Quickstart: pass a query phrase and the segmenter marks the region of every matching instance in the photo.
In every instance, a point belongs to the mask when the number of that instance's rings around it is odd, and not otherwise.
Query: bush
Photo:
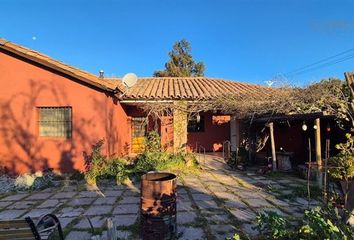
[[[325,239],[336,239],[345,240],[354,239],[354,234],[352,229],[346,225],[344,219],[341,218],[337,210],[330,205],[327,206],[319,207],[309,210],[305,210],[304,217],[301,224],[297,226],[291,227],[288,221],[274,212],[270,212],[262,213],[257,216],[257,228],[260,232],[263,239],[306,239],[310,240]]]
[[[144,151],[147,152],[159,152],[162,150],[161,147],[161,139],[159,135],[156,131],[152,131],[148,133],[144,140]]]
[[[284,218],[280,216],[275,212],[269,211],[264,212],[266,213],[260,213],[257,217],[256,219],[257,227],[256,227],[262,235],[267,237],[269,239],[291,239],[290,235],[292,235],[290,231],[289,230],[289,224]]]
[[[144,152],[138,156],[135,162],[134,173],[145,173],[151,171],[170,171],[179,173],[188,171],[192,171],[196,169],[197,163],[196,159],[194,155],[189,153],[169,153],[162,150],[161,145],[161,141],[160,137],[158,133],[154,131],[148,133],[147,137],[145,139],[145,143]]]
[[[310,210],[306,210],[303,224],[299,230],[299,234],[301,239],[307,239],[311,240],[322,239],[353,239],[353,232],[343,221],[334,207],[327,206],[322,208],[318,207]]]
[[[110,159],[105,156],[101,154],[102,147],[104,143],[104,140],[101,140],[94,145],[93,144],[93,149],[91,154],[85,156],[85,162],[86,166],[85,179],[88,184],[92,185],[96,184],[98,178],[108,178],[115,177],[117,181],[121,183],[123,181],[128,177],[128,172],[124,160],[116,158]]]
[[[145,152],[137,157],[135,164],[135,172],[139,173],[143,173],[151,171],[165,171],[182,172],[191,171],[195,170],[198,164],[194,155],[185,153],[179,153],[175,154],[163,152]]]
[[[341,151],[335,156],[329,159],[329,165],[330,167],[328,171],[333,178],[337,180],[344,181],[346,185],[344,192],[344,203],[346,208],[349,209],[348,197],[349,191],[349,183],[354,177],[354,137],[350,134],[346,134],[347,142],[336,145],[336,148]]]
[[[73,180],[80,181],[85,179],[85,174],[77,170],[74,170],[73,173],[72,172],[69,178],[71,180]]]

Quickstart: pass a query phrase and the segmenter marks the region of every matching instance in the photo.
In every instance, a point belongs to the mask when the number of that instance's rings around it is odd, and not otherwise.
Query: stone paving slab
[[[9,220],[18,218],[26,212],[28,210],[5,210],[0,212],[0,220]]]
[[[71,200],[68,204],[70,206],[81,206],[90,205],[95,199],[95,198],[79,197],[81,198],[76,198]]]
[[[4,198],[0,199],[0,201],[17,201],[22,199],[28,196],[30,194],[26,193],[20,193],[12,195],[11,195]]]
[[[106,218],[102,216],[96,216],[94,217],[87,217],[89,218],[91,222],[93,227],[96,228],[102,228],[106,221]],[[86,217],[82,219],[81,218],[80,222],[75,225],[74,224],[74,228],[79,229],[89,229],[91,227],[88,219]]]
[[[194,222],[197,217],[197,214],[195,212],[191,211],[187,212],[179,212],[177,215],[177,223],[183,225],[181,224],[186,224]]]
[[[113,208],[113,206],[111,205],[100,205],[98,206],[92,206],[87,210],[85,211],[85,215],[89,216],[106,215],[110,213]]]
[[[115,207],[113,211],[113,215],[128,214],[138,214],[139,209],[139,205],[135,204],[122,204],[124,205],[119,205]]]
[[[223,240],[227,238],[232,238],[232,237],[236,231],[236,229],[231,225],[229,224],[225,225],[227,224],[220,225],[221,224],[217,225],[212,225],[210,226],[212,234],[217,238],[215,239],[223,239]]]
[[[6,208],[9,209],[25,209],[30,208],[34,205],[38,204],[37,202],[31,201],[18,201],[20,202],[15,202],[15,203],[8,207]]]
[[[103,197],[99,198],[95,201],[94,200],[93,205],[114,205],[117,199],[117,197]]]
[[[257,212],[262,213],[273,212],[277,213],[279,215],[284,217],[288,215],[279,209],[277,208],[261,208],[260,210],[259,208]]]
[[[77,218],[73,217],[66,217],[64,218],[59,218],[59,220],[63,229],[75,219]]]
[[[131,196],[140,197],[140,192],[132,191],[133,190],[128,190],[124,192],[124,196]]]
[[[43,202],[38,206],[36,207],[39,208],[45,208],[58,207],[62,205],[63,203],[62,201],[55,199],[49,199]]]
[[[108,190],[103,192],[104,196],[109,197],[118,197],[122,195],[123,191],[119,190]]]
[[[66,236],[65,240],[90,240],[91,236],[91,234],[89,232],[85,231],[72,231]]]
[[[138,197],[133,197],[127,196],[129,197],[123,197],[123,199],[118,202],[121,204],[130,204],[134,203],[136,204],[140,203],[140,198]]]
[[[192,198],[196,201],[206,201],[213,200],[213,196],[207,194],[199,193],[198,194],[196,193],[194,194],[192,194]]]
[[[208,186],[209,190],[213,192],[226,192],[228,190],[225,186],[219,185],[211,185],[213,186]]]
[[[61,210],[58,215],[61,217],[77,217],[81,215],[82,213],[83,215],[84,209],[80,207],[79,208],[67,207],[62,209]]]
[[[177,210],[180,211],[192,211],[193,209],[192,202],[188,200],[187,201],[182,199],[183,200],[179,200],[179,202],[177,199]]]
[[[53,213],[52,212],[56,209],[50,208],[52,209],[33,209],[24,215],[27,216],[28,216],[32,218],[38,218],[47,214]]]
[[[114,216],[112,219],[114,223],[118,226],[129,226],[133,224],[134,224],[137,219],[137,215],[117,215],[119,216]]]
[[[252,221],[256,218],[256,214],[250,210],[246,209],[234,209],[229,212],[235,217],[241,221],[245,221],[247,222]]]
[[[4,208],[12,204],[14,202],[6,201],[2,202],[1,200],[0,205],[0,209],[3,208]]]
[[[258,198],[254,199],[249,199],[245,200],[248,204],[249,205],[254,208],[258,208],[269,207],[273,205],[271,204],[264,199]]]
[[[240,198],[236,195],[232,193],[228,192],[215,192],[214,194],[219,198],[227,200],[235,200]]]
[[[101,196],[99,192],[93,191],[83,191],[78,194],[78,198],[95,198]]]
[[[228,200],[224,202],[224,206],[228,208],[248,208],[248,207],[245,203],[238,199],[239,200]]]
[[[118,239],[131,239],[130,236],[131,236],[131,232],[129,231],[117,230],[116,233],[116,237],[117,235]],[[102,235],[100,240],[110,240],[112,239],[107,239],[107,231],[104,231]]]
[[[289,203],[286,202],[275,198],[268,198],[269,201],[270,199],[271,203],[272,201],[274,205],[282,207],[289,207]]]
[[[230,221],[230,219],[228,215],[226,213],[222,212],[221,213],[211,214],[207,214],[209,215],[205,216],[209,223],[210,222],[217,222],[215,223],[225,222],[225,223]]]
[[[177,190],[177,194],[180,195],[187,195],[188,193],[186,189],[184,188],[178,188]]]
[[[216,203],[216,202],[212,200],[208,200],[204,201],[202,200],[200,201],[196,201],[196,205],[201,209],[219,209],[219,208]]]
[[[45,200],[49,198],[54,194],[52,193],[45,193],[39,192],[41,193],[37,193],[30,195],[32,196],[27,197],[26,200]]]
[[[58,193],[51,197],[51,198],[56,199],[70,199],[78,193],[76,192],[62,192]]]
[[[177,239],[182,240],[201,240],[205,239],[203,230],[201,228],[189,227],[181,227],[178,229],[179,233],[182,233],[180,237]]]

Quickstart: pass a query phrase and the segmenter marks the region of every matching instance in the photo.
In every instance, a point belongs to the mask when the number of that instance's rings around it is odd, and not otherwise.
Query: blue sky
[[[133,72],[140,76],[151,76],[154,70],[162,69],[168,58],[168,53],[175,41],[185,38],[191,42],[193,55],[196,60],[205,62],[207,76],[261,84],[279,74],[287,73],[330,56],[353,49],[340,57],[354,55],[354,1],[324,1],[300,0],[296,1],[274,0],[243,1],[229,0],[183,0],[179,1],[163,0],[140,1],[136,0],[96,1],[50,1],[0,0],[0,36],[14,42],[45,53],[57,59],[97,74],[100,69],[104,70],[106,75],[122,76],[128,72]],[[331,76],[343,79],[343,71],[354,71],[354,58],[348,57],[347,61],[288,77],[289,83],[303,85]]]

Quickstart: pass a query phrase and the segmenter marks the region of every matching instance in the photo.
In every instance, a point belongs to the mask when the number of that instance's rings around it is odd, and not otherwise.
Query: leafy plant
[[[81,181],[81,180],[85,179],[85,174],[77,170],[74,170],[71,174],[69,178],[71,180]]]
[[[99,177],[106,177],[104,178],[115,177],[117,182],[121,182],[125,180],[128,176],[129,171],[127,169],[124,160],[116,158],[110,159],[101,153],[103,144],[104,144],[104,140],[99,140],[93,147],[91,155],[86,155],[85,160],[86,166],[85,179],[88,184],[95,185]]]
[[[145,138],[144,144],[145,146],[145,152],[160,152],[161,150],[161,139],[159,135],[156,131],[150,131]]]
[[[335,156],[329,159],[329,165],[330,167],[328,171],[330,175],[335,179],[345,181],[346,185],[345,194],[344,199],[345,205],[348,209],[347,203],[348,204],[349,185],[349,181],[354,178],[354,137],[350,134],[346,134],[347,142],[338,144],[337,143],[336,148],[341,151]]]
[[[259,214],[256,219],[257,224],[256,228],[260,231],[262,238],[267,239],[306,239],[310,240],[335,239],[346,240],[353,239],[354,236],[353,229],[347,226],[339,214],[338,209],[334,208],[330,205],[319,207],[309,210],[305,210],[304,218],[298,226],[291,227],[288,221],[284,218],[280,216],[275,212],[267,212]]]
[[[291,232],[289,232],[289,224],[283,217],[279,216],[276,212],[270,211],[266,211],[265,213],[261,213],[257,215],[256,221],[257,225],[256,227],[262,235],[269,237],[269,239],[284,239],[288,238],[290,239]]]
[[[144,173],[150,171],[166,171],[166,170],[178,172],[182,172],[191,171],[195,170],[197,166],[197,162],[195,157],[191,154],[183,153],[179,153],[175,154],[164,152],[145,152],[137,157],[135,164],[134,171],[139,173]]]
[[[343,220],[338,213],[337,209],[330,206],[326,206],[321,208],[319,207],[310,210],[306,210],[305,213],[303,225],[299,229],[300,239],[307,239],[311,240],[324,239],[342,239],[344,240],[349,239],[353,239],[354,235],[352,230],[343,222]]]

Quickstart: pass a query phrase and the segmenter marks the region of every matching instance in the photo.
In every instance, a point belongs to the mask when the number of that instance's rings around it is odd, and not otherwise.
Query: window
[[[72,107],[38,107],[39,117],[39,136],[46,137],[69,138],[71,138],[72,134]]]
[[[199,121],[198,121],[196,116],[194,117],[188,121],[188,125],[187,128],[188,132],[204,132],[204,118],[205,117],[201,116],[200,117]]]

